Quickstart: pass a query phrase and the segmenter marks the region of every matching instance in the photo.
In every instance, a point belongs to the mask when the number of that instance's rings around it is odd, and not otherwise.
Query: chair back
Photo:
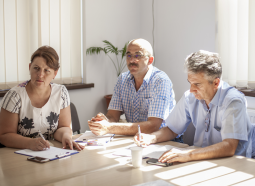
[[[184,143],[190,145],[188,146],[193,146],[195,131],[196,130],[192,122],[188,125],[188,126],[186,130],[183,135],[183,141]]]
[[[80,125],[78,114],[75,106],[72,102],[70,104],[71,114],[72,128],[73,132],[78,132],[76,133],[80,134],[80,128],[81,130]]]
[[[254,158],[255,160],[255,123],[252,123],[251,131],[252,141],[252,158]]]

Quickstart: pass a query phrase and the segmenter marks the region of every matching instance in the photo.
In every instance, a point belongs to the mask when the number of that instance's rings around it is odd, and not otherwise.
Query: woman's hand
[[[29,143],[29,149],[33,150],[34,151],[40,151],[45,150],[51,147],[50,146],[50,145],[48,141],[41,138],[31,138],[30,142]]]
[[[79,144],[80,143],[77,143],[73,140],[72,139],[70,135],[66,134],[64,134],[62,138],[62,144],[64,149],[68,148],[66,147],[69,146],[72,151],[74,148],[78,150],[79,151],[83,150],[84,148],[84,146]]]

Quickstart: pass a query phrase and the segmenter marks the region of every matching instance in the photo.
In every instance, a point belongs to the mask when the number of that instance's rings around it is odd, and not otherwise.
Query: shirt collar
[[[223,81],[220,81],[220,83],[216,93],[213,98],[209,105],[213,104],[214,105],[220,106],[218,105],[222,104],[220,102],[220,95],[222,87],[222,85]],[[208,106],[210,107],[212,106]]]
[[[149,69],[146,74],[144,78],[144,82],[145,80],[148,85],[152,72],[153,68],[153,66],[152,65],[149,65]]]
[[[153,67],[152,65],[149,65],[149,69],[146,74],[144,78],[144,80],[148,85],[151,75],[152,75]],[[130,80],[133,80],[134,78],[134,76],[129,72],[130,73],[128,77],[129,77]]]

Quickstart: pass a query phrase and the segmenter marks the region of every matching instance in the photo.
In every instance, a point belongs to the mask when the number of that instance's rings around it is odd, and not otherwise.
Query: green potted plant
[[[125,44],[123,48],[119,50],[118,47],[116,47],[110,42],[106,40],[103,41],[103,42],[105,46],[104,48],[100,47],[91,47],[86,50],[86,54],[89,55],[95,54],[99,54],[100,52],[104,52],[110,59],[114,66],[116,71],[117,77],[121,74],[124,69],[126,65],[125,58],[127,46],[128,42]],[[105,96],[104,96],[106,100],[107,104],[107,108],[108,108],[112,95],[107,95]],[[115,62],[109,54],[110,53],[115,54],[116,59]],[[121,57],[121,58],[119,57],[120,55]]]

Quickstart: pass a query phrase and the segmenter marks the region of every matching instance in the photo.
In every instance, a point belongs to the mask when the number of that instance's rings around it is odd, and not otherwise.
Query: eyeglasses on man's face
[[[205,132],[208,132],[209,130],[210,124],[210,120],[209,119],[205,119],[205,123],[206,127]]]
[[[126,58],[129,60],[131,60],[133,58],[139,60],[143,57],[150,57],[147,55],[137,54],[131,55],[133,54],[126,54]]]

